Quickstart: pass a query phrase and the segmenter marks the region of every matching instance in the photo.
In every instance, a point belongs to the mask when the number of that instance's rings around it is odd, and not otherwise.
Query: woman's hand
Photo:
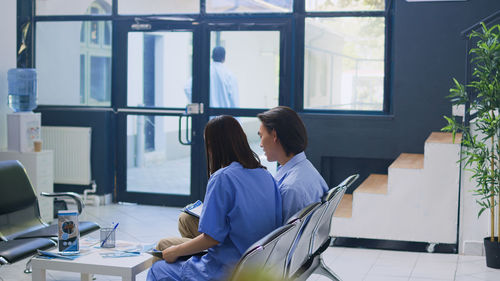
[[[162,251],[162,256],[165,261],[169,263],[173,263],[174,262],[178,259],[179,255],[178,255],[176,250],[177,248],[177,246],[171,246]]]
[[[183,243],[175,246],[171,246],[162,251],[162,256],[165,261],[169,263],[173,263],[181,256],[188,256],[202,251],[215,246],[220,243],[208,235],[202,232],[202,234],[193,239]]]

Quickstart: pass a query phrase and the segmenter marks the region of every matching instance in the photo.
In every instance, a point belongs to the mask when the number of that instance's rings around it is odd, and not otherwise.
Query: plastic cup
[[[116,243],[115,236],[116,231],[113,230],[113,228],[101,228],[100,231],[100,241],[102,246],[100,247],[105,248],[113,248],[117,245],[114,244]],[[104,243],[103,245],[103,241],[105,241]]]

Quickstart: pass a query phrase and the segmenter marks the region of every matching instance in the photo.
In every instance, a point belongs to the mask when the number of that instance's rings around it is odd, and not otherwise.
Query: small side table
[[[121,276],[123,281],[135,281],[137,274],[151,267],[153,260],[153,256],[144,252],[140,255],[131,257],[109,258],[104,258],[98,253],[105,250],[97,249],[97,250],[73,260],[55,259],[47,259],[38,257],[32,258],[32,281],[46,281],[46,270],[50,270],[70,272],[77,272],[81,273],[81,281],[92,281],[92,274],[110,275],[117,276]]]

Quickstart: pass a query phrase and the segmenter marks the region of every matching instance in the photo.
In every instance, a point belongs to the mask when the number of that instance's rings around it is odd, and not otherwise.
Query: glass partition
[[[279,89],[280,53],[280,31],[212,31],[211,36],[210,94],[210,106],[228,108],[270,108],[278,105]],[[214,53],[215,46],[219,51]]]
[[[143,14],[188,14],[199,13],[200,0],[166,0],[162,1],[154,0],[143,0],[139,1],[135,0],[118,0],[118,14],[132,14],[136,15]]]
[[[129,32],[128,39],[127,98],[127,105],[134,107],[184,107],[191,101],[192,45],[193,36],[192,32],[174,31],[163,31],[159,32]]]
[[[37,55],[36,66],[38,73],[38,103],[42,105],[76,105],[109,106],[111,98],[111,39],[112,29],[110,21],[73,21],[71,22],[37,22],[36,29],[36,51]]]
[[[338,18],[306,18],[305,33],[304,70],[304,109],[371,110],[379,111],[383,110],[384,82],[384,49],[385,17],[342,17]]]
[[[181,145],[178,140],[178,116],[132,115],[127,116],[127,191],[149,193],[153,193],[190,195],[191,173],[191,146]],[[190,131],[191,125],[189,121],[188,126]]]
[[[385,10],[385,0],[330,0],[305,0],[306,7],[306,11],[364,11]]]
[[[279,12],[283,13],[287,13],[292,11],[293,0],[246,0],[242,1],[238,0],[206,0],[206,9],[207,13],[275,13]]]
[[[83,15],[87,14],[100,15],[110,15],[112,10],[111,8],[112,4],[112,0],[79,0],[75,1],[61,0],[36,0],[36,15]]]

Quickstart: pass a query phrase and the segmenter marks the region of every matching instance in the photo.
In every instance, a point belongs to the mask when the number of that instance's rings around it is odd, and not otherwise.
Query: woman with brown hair
[[[262,237],[281,225],[282,217],[281,197],[275,181],[271,175],[261,164],[257,155],[250,149],[246,136],[237,120],[230,116],[223,115],[214,118],[207,123],[204,134],[209,179],[202,212],[200,217],[199,228],[200,235],[179,245],[171,246],[162,251],[164,261],[156,262],[148,273],[148,280],[220,280],[226,275],[248,247]],[[195,256],[183,261],[178,260],[179,257],[195,254],[208,249],[207,255]]]

